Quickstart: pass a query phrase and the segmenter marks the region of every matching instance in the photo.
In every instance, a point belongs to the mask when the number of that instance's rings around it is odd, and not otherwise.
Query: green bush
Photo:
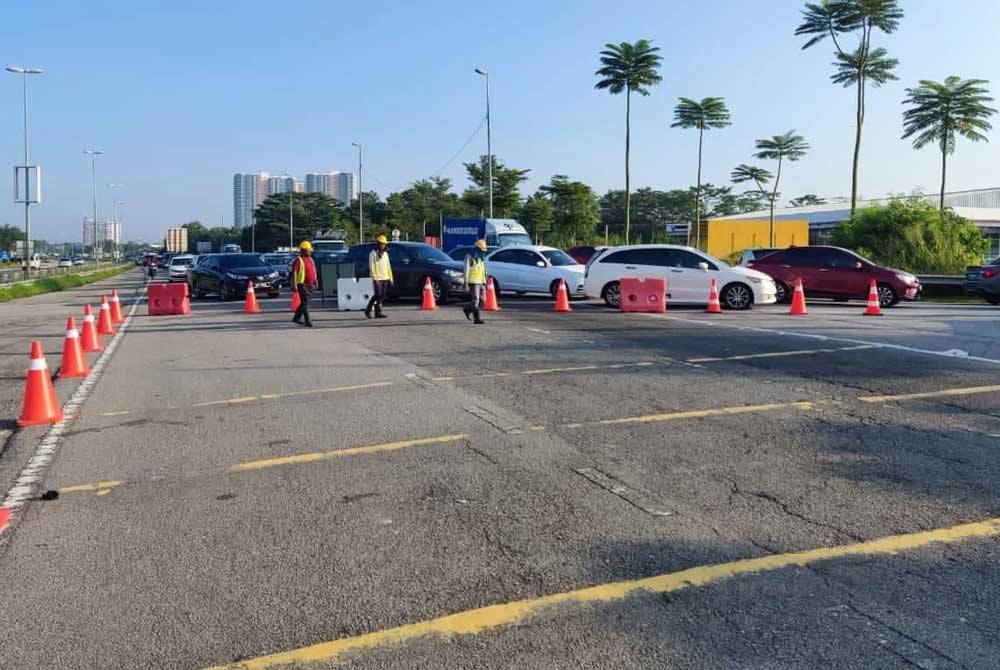
[[[0,302],[6,302],[11,300],[39,295],[52,292],[56,292],[78,287],[118,275],[133,269],[133,265],[123,265],[118,267],[108,269],[86,275],[69,274],[39,279],[29,283],[17,284],[8,288],[0,288]]]

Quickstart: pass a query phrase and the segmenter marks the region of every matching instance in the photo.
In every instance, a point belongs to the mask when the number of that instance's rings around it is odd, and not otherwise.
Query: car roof
[[[493,249],[493,253],[500,251],[515,249],[522,250],[529,250],[537,252],[548,251],[564,251],[560,249],[546,245],[505,245],[507,246],[497,247]]]
[[[638,245],[610,246],[606,248],[606,251],[615,251],[629,249],[674,249],[685,250],[698,253],[704,253],[696,248],[684,245],[664,244],[640,244]]]

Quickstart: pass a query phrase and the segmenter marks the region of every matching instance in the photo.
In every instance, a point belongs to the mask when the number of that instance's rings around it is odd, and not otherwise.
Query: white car
[[[749,309],[753,304],[772,304],[776,302],[776,284],[770,276],[752,269],[729,265],[705,253],[690,247],[672,245],[654,244],[610,248],[593,258],[586,268],[585,293],[589,298],[601,298],[611,307],[620,308],[620,278],[625,277],[641,277],[664,278],[667,283],[667,303],[707,305],[712,279],[716,279],[722,308],[737,310]]]
[[[81,266],[85,264],[84,258],[80,257],[75,257],[73,261],[73,265],[76,266]]]
[[[193,267],[197,257],[193,255],[176,255],[170,261],[168,272],[168,281],[173,282],[177,281],[182,282],[187,282],[188,278],[187,273],[188,268]]]
[[[58,262],[58,268],[67,268],[72,267],[73,263],[70,258],[60,258]]]
[[[493,278],[495,288],[499,294],[500,290],[521,293],[546,293],[555,296],[561,279],[565,281],[569,295],[582,294],[583,288],[584,266],[579,264],[562,250],[547,246],[525,245],[500,247],[486,256],[487,274]]]

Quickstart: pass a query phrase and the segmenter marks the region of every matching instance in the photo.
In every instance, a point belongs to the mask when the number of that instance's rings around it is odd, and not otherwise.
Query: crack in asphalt
[[[865,538],[840,527],[811,518],[790,508],[788,504],[768,492],[746,491],[740,488],[736,481],[731,481],[731,494],[729,498],[731,505],[732,499],[732,495],[738,495],[755,498],[767,501],[777,506],[787,515],[798,519],[813,526],[822,528],[834,531],[846,537],[858,542],[863,542]]]

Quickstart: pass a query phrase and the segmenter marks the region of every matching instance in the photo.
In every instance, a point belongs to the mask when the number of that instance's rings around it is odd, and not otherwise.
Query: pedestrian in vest
[[[374,288],[374,293],[365,310],[366,317],[370,319],[374,307],[375,318],[386,318],[382,311],[383,301],[389,287],[394,284],[393,275],[387,250],[387,239],[385,235],[379,235],[376,239],[376,248],[369,253],[369,265],[370,275],[373,280]]]
[[[475,242],[475,248],[465,259],[464,281],[470,296],[470,305],[464,307],[463,311],[467,319],[474,315],[474,324],[483,324],[480,315],[480,307],[485,299],[487,272],[486,274],[485,255],[487,248],[485,240],[480,239]]]
[[[299,294],[300,304],[293,317],[293,322],[308,327],[314,326],[310,317],[309,306],[311,291],[318,287],[318,277],[314,259],[311,257],[312,251],[311,241],[305,240],[300,243],[300,251],[298,257],[294,260],[291,270],[291,278],[292,290]]]

